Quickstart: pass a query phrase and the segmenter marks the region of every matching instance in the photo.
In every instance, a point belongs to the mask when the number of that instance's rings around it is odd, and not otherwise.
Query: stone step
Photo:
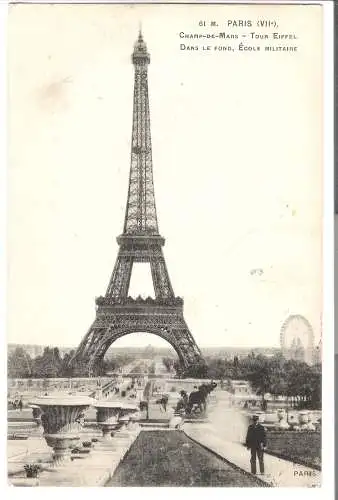
[[[191,418],[193,419],[188,418],[184,418],[184,422],[189,423],[200,423],[198,424],[205,423],[209,423],[210,421],[208,419],[204,418]]]
[[[167,422],[144,422],[140,423],[140,426],[142,429],[147,428],[168,428],[169,426],[169,421]]]

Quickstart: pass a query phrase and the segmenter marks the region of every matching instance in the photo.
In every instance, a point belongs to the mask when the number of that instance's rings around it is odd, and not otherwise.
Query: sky
[[[117,254],[116,236],[122,233],[128,185],[132,120],[133,70],[130,57],[140,24],[151,56],[149,83],[155,193],[160,232],[166,239],[164,254],[175,294],[184,298],[184,316],[199,346],[279,346],[281,325],[290,313],[304,315],[313,326],[317,343],[320,337],[321,298],[322,140],[321,23],[320,7],[274,6],[202,6],[34,5],[17,5],[10,8],[8,31],[9,103],[8,240],[8,342],[73,346],[79,344],[95,317],[94,298],[105,293]],[[212,19],[225,26],[231,20],[264,18],[277,19],[280,33],[297,33],[298,53],[203,51],[180,50],[180,33],[211,32],[199,25],[200,19]],[[132,277],[131,295],[149,295],[149,274],[140,265]],[[125,345],[162,344],[155,336],[124,336]],[[228,33],[249,33],[253,29],[229,27]]]

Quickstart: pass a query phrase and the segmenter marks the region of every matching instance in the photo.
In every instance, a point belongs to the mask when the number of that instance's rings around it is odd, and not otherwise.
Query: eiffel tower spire
[[[123,234],[158,235],[158,226],[154,192],[152,158],[148,85],[148,66],[150,62],[150,57],[140,29],[138,38],[135,44],[132,59],[135,68],[134,85],[133,118],[130,174],[128,195]]]

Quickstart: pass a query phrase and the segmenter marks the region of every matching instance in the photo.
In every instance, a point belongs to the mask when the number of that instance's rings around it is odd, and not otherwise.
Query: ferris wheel
[[[314,344],[314,334],[313,329],[309,321],[303,316],[298,314],[294,314],[287,317],[283,324],[281,328],[280,335],[280,344],[283,351],[288,349],[294,344],[292,343],[296,341],[300,342],[305,349],[312,349]]]

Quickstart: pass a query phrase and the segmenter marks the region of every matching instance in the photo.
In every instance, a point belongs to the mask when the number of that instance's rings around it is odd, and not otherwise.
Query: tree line
[[[260,354],[256,356],[253,352],[247,356],[240,359],[236,356],[232,359],[228,359],[213,357],[206,358],[206,365],[198,365],[190,369],[188,376],[202,378],[227,381],[236,380],[246,380],[250,382],[254,391],[264,399],[264,395],[268,393],[274,396],[283,396],[294,400],[299,407],[321,408],[321,386],[322,382],[321,371],[321,364],[311,366],[304,362],[285,358],[280,353],[270,357]],[[165,357],[163,363],[169,372],[172,364],[180,377],[180,364],[172,358]]]
[[[8,355],[7,372],[8,378],[55,378],[70,377],[75,374],[79,377],[88,377],[88,372],[87,367],[75,363],[70,370],[68,363],[75,353],[74,349],[62,357],[57,347],[46,347],[42,354],[33,358],[21,347],[16,347],[15,350]],[[95,376],[101,376],[108,372],[117,370],[123,366],[134,361],[135,357],[131,354],[123,354],[121,353],[109,359],[104,359],[95,367]]]

